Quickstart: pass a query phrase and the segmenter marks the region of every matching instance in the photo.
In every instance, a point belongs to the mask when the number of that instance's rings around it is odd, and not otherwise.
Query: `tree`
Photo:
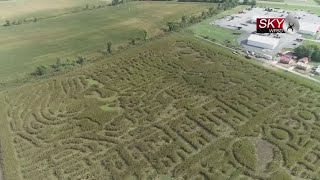
[[[107,50],[110,55],[112,52],[112,42],[108,42],[107,45]]]
[[[145,30],[141,31],[143,32],[143,38],[145,42],[147,39],[147,31]]]
[[[191,16],[189,19],[189,23],[192,24],[199,22],[198,21],[197,17],[195,16]]]
[[[187,22],[187,17],[186,16],[182,16],[181,19],[181,23],[186,24]]]
[[[252,0],[250,4],[251,4],[251,7],[256,6],[256,0]]]
[[[85,61],[85,58],[81,56],[78,56],[76,62],[78,64],[83,65]]]
[[[314,61],[320,61],[320,48],[316,45],[303,45],[296,47],[294,50],[294,52],[297,56],[299,58],[307,57]]]
[[[112,0],[112,4],[111,2],[112,6],[118,5],[120,2],[119,0]]]
[[[61,66],[62,65],[61,60],[60,58],[57,58],[56,63],[50,66],[56,71],[59,71]]]
[[[209,13],[212,14],[213,14],[213,13],[215,9],[212,7],[209,8]]]
[[[89,5],[87,4],[86,3],[85,9],[89,9]]]
[[[302,45],[294,49],[294,53],[296,54],[298,58],[309,57],[311,57],[314,51],[314,49],[313,49],[309,46]]]
[[[243,4],[246,5],[250,4],[249,3],[249,0],[243,0]]]
[[[132,39],[129,44],[131,45],[135,45],[136,41],[135,43],[135,39]]]
[[[176,31],[178,29],[179,25],[175,22],[169,22],[167,23],[169,31]]]
[[[5,22],[4,26],[10,26],[11,24],[9,20],[5,20]]]
[[[204,19],[206,19],[206,12],[203,11],[201,14],[201,18]]]
[[[47,70],[47,68],[46,67],[41,65],[41,66],[36,67],[35,71],[32,73],[32,75],[37,76],[42,76],[46,74]]]
[[[319,49],[313,53],[311,57],[312,61],[315,61],[320,62],[320,50]]]

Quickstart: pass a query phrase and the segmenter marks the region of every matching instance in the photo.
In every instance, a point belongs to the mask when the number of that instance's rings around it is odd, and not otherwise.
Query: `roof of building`
[[[291,63],[289,62],[293,60],[292,59],[285,56],[281,56],[280,61],[280,62],[284,63],[288,63],[286,64]]]
[[[297,68],[306,70],[307,69],[310,67],[306,64],[302,62],[298,62],[296,65]]]
[[[262,36],[254,34],[252,34],[248,37],[248,41],[253,41],[262,43],[267,44],[274,45],[278,45],[280,40],[275,38],[265,37],[267,36]]]
[[[309,62],[309,58],[308,57],[304,57],[304,58],[299,59],[299,63],[300,62],[308,63]]]
[[[316,72],[320,73],[320,65],[316,68]]]
[[[299,22],[300,27],[300,31],[314,32],[314,33],[318,31],[320,25],[318,24],[311,23],[305,22]]]

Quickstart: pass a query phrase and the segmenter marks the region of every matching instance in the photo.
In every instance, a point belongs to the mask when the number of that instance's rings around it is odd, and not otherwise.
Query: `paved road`
[[[302,4],[292,3],[278,2],[264,1],[257,1],[257,3],[262,3],[280,5],[291,5],[296,6],[309,7],[313,7],[320,8],[320,5],[316,5]]]
[[[283,70],[287,71],[302,77],[305,78],[306,78],[315,82],[320,83],[320,80],[315,79],[307,75],[302,74],[295,71],[281,66],[277,64],[272,64],[273,61],[268,60],[256,59],[259,60],[265,64],[263,65],[267,65],[272,67],[276,67]],[[204,38],[200,36],[196,35],[195,35],[196,37],[206,41],[217,45],[223,47],[232,51],[236,51],[241,54],[246,55],[246,54],[242,52],[223,45],[212,41]]]

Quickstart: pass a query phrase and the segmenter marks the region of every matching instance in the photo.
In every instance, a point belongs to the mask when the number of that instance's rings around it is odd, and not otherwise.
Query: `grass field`
[[[106,3],[112,1],[106,0],[10,0],[6,1],[0,1],[0,23],[6,19],[23,18],[38,17],[49,16],[58,14],[66,12],[73,8],[80,7],[84,7],[88,4],[89,5],[93,5]]]
[[[305,5],[320,5],[318,3],[313,0],[304,0],[306,1],[298,0],[283,0],[285,1],[281,1],[286,3],[289,4],[301,4],[302,6]]]
[[[241,36],[233,33],[242,33],[241,31],[224,28],[214,25],[210,25],[209,23],[213,22],[219,18],[238,13],[240,11],[249,6],[246,6],[240,5],[235,8],[223,12],[219,14],[200,23],[194,25],[189,28],[191,31],[197,35],[203,36],[207,36],[208,38],[212,40],[213,39],[217,42],[224,44],[226,43],[226,40],[231,42],[232,45],[238,46],[239,44],[236,40]]]
[[[320,129],[320,103],[319,86],[305,81],[300,81],[299,77],[269,70],[240,56],[232,55],[230,51],[189,36],[175,34],[131,49],[62,76],[29,84],[4,92],[0,96],[0,134],[4,159],[6,179],[153,179],[163,175],[170,176],[174,179],[300,179],[315,179],[319,177]]]
[[[303,10],[303,11],[315,13],[315,14],[320,16],[320,7],[307,6],[299,5],[283,4],[273,4],[261,2],[257,3],[257,6],[260,7],[264,7],[279,8],[285,10],[297,11],[298,10]]]
[[[7,81],[21,78],[34,70],[35,66],[40,65],[53,64],[58,57],[74,57],[78,55],[85,55],[95,53],[99,50],[105,49],[107,42],[112,41],[114,46],[121,44],[127,44],[131,39],[139,37],[142,38],[142,30],[146,30],[149,37],[162,33],[161,27],[164,27],[167,21],[179,20],[181,16],[200,12],[210,7],[210,5],[203,3],[187,3],[165,2],[134,2],[122,4],[118,7],[109,7],[76,13],[32,23],[16,26],[0,27],[0,81]]]

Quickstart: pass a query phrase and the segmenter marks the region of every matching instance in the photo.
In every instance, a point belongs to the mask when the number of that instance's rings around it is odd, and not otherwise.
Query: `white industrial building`
[[[299,22],[300,26],[300,28],[299,32],[302,34],[315,35],[317,32],[320,26],[320,25],[311,23],[303,22]]]
[[[280,40],[275,38],[272,38],[264,36],[260,36],[255,34],[251,34],[248,38],[247,40],[247,44],[249,45],[258,47],[266,49],[273,49],[279,44]]]
[[[250,18],[251,23],[255,24],[257,19],[257,16],[253,16],[252,18],[251,16],[251,20]]]

